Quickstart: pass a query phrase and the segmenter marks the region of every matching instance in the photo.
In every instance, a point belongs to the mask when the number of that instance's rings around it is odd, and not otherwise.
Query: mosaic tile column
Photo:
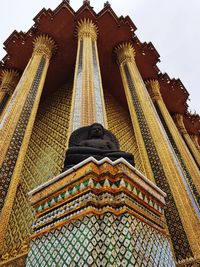
[[[190,137],[190,136],[187,131],[184,124],[183,119],[183,115],[179,114],[175,114],[175,116],[174,116],[176,124],[180,132],[183,137],[183,138],[188,146],[194,158],[197,163],[199,168],[200,168],[200,154],[198,150]]]
[[[3,112],[8,104],[9,100],[12,95],[17,84],[19,80],[19,74],[17,71],[13,70],[4,70],[1,75],[1,79],[0,94],[0,121],[3,115]]]
[[[98,57],[97,46],[96,39],[97,41],[97,27],[90,19],[84,19],[80,21],[79,20],[77,29],[78,33],[78,45],[74,83],[72,104],[71,119],[71,131],[83,126],[89,125],[95,122],[101,123],[105,127],[107,127],[105,107],[103,93],[101,77]]]
[[[194,197],[194,198],[198,205],[200,205],[200,172],[186,145],[175,124],[172,118],[167,109],[160,93],[160,89],[159,82],[155,80],[149,80],[146,84],[151,97],[154,102],[154,104],[161,120],[167,134],[171,144],[178,159],[181,167],[185,176],[185,180],[189,188],[188,188]],[[192,144],[194,146],[193,141]]]
[[[164,200],[165,194],[149,180],[123,159],[112,162],[108,158],[98,161],[91,157],[72,168],[35,189],[29,193],[31,204],[35,211],[36,215],[36,221],[34,225],[34,233],[31,238],[30,248],[26,264],[27,267],[54,266],[62,267],[67,266],[148,266],[167,266],[171,267],[175,265],[166,231],[166,226],[163,214]]]
[[[148,178],[152,180],[151,181],[155,182],[153,171],[150,163],[147,151],[144,140],[142,134],[140,127],[141,129],[141,127],[137,118],[137,117],[131,95],[130,94],[129,90],[125,90],[126,95],[127,97],[127,101],[131,119],[133,127],[135,134],[136,142],[139,149],[140,156],[144,166],[145,172]],[[123,84],[126,84],[126,79],[124,75],[121,75],[123,82]],[[129,55],[126,56],[129,57]],[[116,51],[117,53],[117,50]]]
[[[3,240],[6,230],[13,204],[16,192],[20,179],[21,170],[31,134],[35,118],[41,95],[53,49],[55,45],[53,40],[47,36],[38,36],[34,42],[34,51],[26,69],[21,78],[16,89],[16,94],[13,98],[13,102],[10,103],[10,108],[7,114],[5,113],[4,117],[7,116],[1,129],[5,142],[1,148],[5,153],[1,166],[0,173],[0,186],[1,190],[0,203],[1,212],[0,217],[1,224],[0,225],[0,251],[3,244]],[[9,141],[9,145],[7,146],[8,141]]]
[[[189,258],[196,258],[200,259],[200,239],[199,232],[200,228],[199,213],[199,208],[193,197],[187,189],[185,182],[185,179],[176,156],[156,111],[139,72],[136,65],[135,58],[135,53],[134,49],[130,43],[123,43],[116,48],[117,57],[125,92],[129,106],[130,113],[133,118],[134,127],[138,124],[139,128],[136,134],[140,131],[145,145],[156,183],[163,190],[167,193],[165,214],[173,246],[177,261],[183,260],[187,262]]]

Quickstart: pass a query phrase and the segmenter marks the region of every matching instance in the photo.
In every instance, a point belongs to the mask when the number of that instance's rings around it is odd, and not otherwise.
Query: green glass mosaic
[[[50,267],[57,266],[61,267],[68,266],[121,266],[149,266],[168,266],[172,267],[175,266],[172,255],[169,243],[166,237],[153,228],[134,217],[127,214],[116,216],[109,212],[101,216],[89,215],[56,229],[33,240],[30,245],[30,251],[28,255],[26,267]]]

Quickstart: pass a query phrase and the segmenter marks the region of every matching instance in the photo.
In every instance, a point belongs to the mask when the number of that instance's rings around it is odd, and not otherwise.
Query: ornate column
[[[153,172],[156,183],[161,189],[167,193],[167,197],[166,201],[167,205],[165,213],[166,218],[174,249],[177,261],[195,256],[200,258],[200,239],[199,235],[200,223],[198,218],[200,214],[197,205],[186,189],[183,176],[179,164],[157,114],[136,65],[135,58],[135,53],[134,49],[130,43],[123,43],[116,48],[118,62],[131,115],[139,126]],[[129,106],[132,101],[132,107]]]
[[[196,202],[200,204],[200,183],[199,176],[200,178],[200,173],[190,153],[175,124],[167,109],[160,93],[160,88],[158,80],[151,80],[146,83],[151,97],[164,127],[171,144],[178,159],[187,183],[193,195],[196,200]]]
[[[183,137],[183,138],[188,146],[191,152],[199,167],[200,167],[200,154],[187,131],[184,124],[183,119],[183,115],[179,114],[177,114],[174,116],[176,124],[180,132]]]
[[[132,99],[128,85],[126,81],[126,76],[125,78],[123,71],[122,73],[122,68],[120,68],[121,75],[123,83],[129,109],[132,122],[135,134],[136,141],[141,155],[141,159],[143,162],[144,167],[146,172],[146,176],[151,180],[155,182],[154,176],[148,156],[144,141],[142,134],[140,125],[138,120],[137,117],[136,111]],[[125,53],[123,56],[118,48],[116,51],[118,57],[118,61],[119,67],[122,63],[123,64],[124,59],[131,60],[132,56],[134,59],[135,54],[134,50],[132,50],[133,54],[130,54],[132,55]]]
[[[97,38],[97,27],[90,19],[84,19],[80,21],[79,20],[77,29],[78,33],[78,45],[74,83],[72,104],[71,119],[71,132],[80,127],[88,125],[95,122],[101,123],[105,127],[107,126],[105,109],[103,93],[101,77],[99,63],[98,59],[97,44],[96,42]]]
[[[10,103],[8,112],[5,113],[1,133],[4,137],[5,145],[1,151],[6,151],[5,155],[2,162],[0,173],[0,187],[2,188],[1,193],[0,205],[2,210],[0,216],[0,250],[2,246],[3,241],[13,204],[16,192],[20,179],[20,175],[24,159],[28,145],[32,130],[35,118],[41,95],[53,49],[54,49],[55,45],[54,41],[50,37],[43,35],[36,37],[34,44],[34,51],[26,69],[25,70],[16,89],[16,93],[13,97],[12,103]]]
[[[199,152],[200,152],[200,146],[198,142],[198,135],[190,135],[191,140],[192,140],[196,147]]]
[[[0,119],[2,116],[2,114],[4,110],[5,110],[10,98],[12,95],[17,84],[19,80],[19,74],[17,71],[13,70],[5,70],[2,72],[1,79],[0,94]]]

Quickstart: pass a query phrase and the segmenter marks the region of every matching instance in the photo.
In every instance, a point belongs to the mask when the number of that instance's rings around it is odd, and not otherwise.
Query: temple
[[[13,32],[4,43],[7,54],[0,63],[0,232],[0,266],[60,266],[200,266],[200,116],[189,114],[187,102],[189,94],[180,80],[172,78],[158,68],[159,55],[152,43],[141,42],[136,35],[136,27],[129,16],[118,18],[108,1],[99,13],[95,12],[88,1],[84,1],[78,11],[74,11],[67,0],[63,0],[55,10],[43,9],[35,16],[33,26],[26,32]]]

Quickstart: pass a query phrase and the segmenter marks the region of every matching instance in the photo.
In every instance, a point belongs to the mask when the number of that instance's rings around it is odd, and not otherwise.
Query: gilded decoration
[[[122,43],[122,44],[116,47],[114,51],[117,57],[117,62],[118,62],[123,83],[129,109],[131,119],[135,134],[135,136],[139,152],[141,154],[141,158],[143,162],[144,167],[147,177],[153,181],[155,181],[151,165],[149,159],[144,141],[141,130],[141,126],[137,118],[136,109],[133,102],[128,83],[127,83],[125,74],[123,70],[123,65],[129,62],[131,64],[134,62],[135,52],[131,44],[129,43]]]
[[[200,146],[198,142],[198,135],[193,135],[195,134],[191,135],[190,136],[190,137],[195,145],[196,147],[199,151],[200,153]]]
[[[192,140],[185,127],[183,119],[183,115],[181,114],[175,114],[174,117],[177,127],[182,135],[193,157],[197,164],[198,168],[200,168],[200,155],[199,150],[195,145]]]
[[[93,22],[88,19],[83,19],[78,22],[77,30],[78,32],[78,45],[74,78],[73,101],[71,115],[71,121],[70,125],[71,131],[73,131],[80,127],[85,126],[97,122],[101,124],[106,127],[106,121],[104,101],[100,69],[98,55],[96,40],[97,36],[97,27]]]
[[[165,213],[166,218],[174,248],[176,257],[180,259],[186,255],[190,256],[192,253],[189,243],[188,243],[186,234],[181,222],[178,211],[171,191],[161,163],[150,132],[147,124],[137,96],[136,92],[131,80],[127,66],[125,64],[124,69],[126,73],[129,86],[131,90],[133,102],[135,107],[137,107],[136,111],[139,122],[141,126],[141,129],[145,144],[152,168],[154,175],[156,183],[159,187],[167,193],[166,203],[170,206],[166,206]],[[179,232],[179,239],[181,235],[181,239],[183,241],[182,245],[179,241],[179,246],[177,243],[177,232]],[[185,248],[187,243],[187,249]],[[168,209],[171,211],[169,213]]]
[[[160,92],[158,80],[147,80],[146,87],[139,70],[145,67],[145,77],[152,77],[150,69],[159,75],[159,69],[156,65],[159,55],[153,46],[140,42],[134,32],[136,28],[130,18],[117,18],[107,2],[100,13],[95,13],[87,0],[77,12],[73,11],[68,0],[64,0],[54,11],[44,9],[36,16],[35,23],[27,33],[12,33],[5,43],[8,52],[3,65],[9,69],[0,70],[2,74],[0,82],[0,185],[0,222],[0,266],[14,267],[57,266],[148,266],[175,266],[183,267],[200,266],[200,210],[198,206],[200,202],[200,185],[197,167],[200,163],[198,136],[189,136],[180,113],[175,115],[176,127],[171,120]],[[114,162],[104,158],[99,161],[92,158],[72,170],[63,171],[64,159],[70,133],[79,127],[88,125],[97,122],[113,132],[119,140],[120,149],[133,153],[136,169],[123,159],[118,159]],[[114,49],[124,88],[120,84],[118,88],[106,88],[106,90],[124,90],[129,112],[108,93],[103,91],[97,45],[98,30],[102,38],[108,35],[108,44],[100,48],[106,63],[106,68],[112,67],[113,79],[120,73],[114,64],[110,44],[119,44],[120,35],[125,41]],[[49,88],[42,93],[51,57],[57,48],[55,41],[47,34],[37,35],[46,28],[49,35],[56,36],[60,49],[59,54],[65,57],[52,62],[55,76],[60,66],[57,62],[67,62],[69,69],[75,68],[73,85],[67,84],[57,90]],[[62,51],[75,51],[74,40],[63,49],[64,40],[72,38],[75,29],[78,39],[76,65],[73,57]],[[19,75],[14,69],[10,71],[9,66],[18,69],[27,61],[28,63],[19,81]],[[33,41],[33,54],[28,58],[31,42],[20,41],[23,37]],[[107,75],[106,85],[114,84]],[[65,33],[66,25],[69,31],[66,39]],[[69,14],[68,18],[63,20],[65,12]],[[187,99],[187,92],[181,84],[183,90]],[[142,57],[141,61],[137,68],[138,60]],[[103,28],[109,23],[108,30]],[[167,194],[165,207],[165,195],[162,190]],[[92,18],[83,18],[83,14]],[[112,29],[112,36],[107,32]],[[193,121],[189,119],[189,127]],[[125,42],[132,39],[132,43]],[[174,264],[173,254],[176,260]]]
[[[160,93],[160,87],[158,81],[152,80],[154,81],[148,81],[148,88],[152,97],[151,92],[154,92],[153,98],[155,94],[159,95],[159,98],[156,98],[156,102],[154,104],[159,116],[163,126],[166,132],[170,142],[177,157],[184,174],[184,178],[187,184],[187,190],[192,193],[193,197],[199,207],[200,203],[200,197],[199,193],[200,191],[200,187],[199,178],[200,174],[195,163],[196,162],[191,161],[191,157],[190,153],[187,148],[184,141],[178,131],[163,101],[162,97]]]
[[[183,115],[179,114],[174,114],[174,118],[176,123],[176,125],[181,134],[183,135],[187,134],[187,131],[184,125],[183,119]]]
[[[6,122],[2,131],[5,140],[3,140],[3,152],[1,156],[3,157],[2,165],[0,175],[0,183],[3,183],[4,190],[1,195],[0,202],[1,213],[0,216],[1,221],[0,230],[0,250],[2,254],[4,240],[13,206],[14,200],[19,183],[23,164],[25,156],[28,146],[34,122],[37,111],[45,80],[49,64],[49,55],[45,55],[45,51],[38,52],[40,45],[47,47],[48,46],[49,51],[54,48],[55,45],[52,39],[44,35],[36,37],[34,44],[34,50],[30,61],[22,76],[25,80],[20,91],[20,94],[16,95],[14,99]],[[16,106],[18,107],[19,101],[22,97],[20,108],[17,108],[17,113],[14,113]]]
[[[27,199],[27,193],[32,189],[51,178],[59,174],[63,168],[64,156],[66,150],[69,119],[71,100],[71,86],[65,85],[57,90],[53,95],[49,96],[46,100],[41,102],[39,108],[26,155],[23,166],[22,171],[20,184],[17,191],[6,234],[3,250],[3,255],[7,255],[8,259],[13,259],[13,251],[17,251],[18,254],[22,254],[21,250],[23,246],[23,242],[32,232],[32,226],[34,219],[33,211]]]
[[[163,211],[165,193],[158,188],[123,159],[119,159],[113,162],[105,158],[101,161],[97,161],[93,158],[89,158],[87,162],[83,162],[74,169],[69,170],[56,177],[50,181],[33,190],[29,193],[31,204],[35,210],[37,219],[34,225],[34,233],[31,237],[30,245],[30,249],[27,260],[27,266],[40,266],[47,260],[49,265],[54,262],[61,267],[64,263],[69,265],[106,266],[111,265],[122,266],[140,266],[141,262],[145,266],[175,266],[168,239],[166,232]]]
[[[96,25],[89,19],[84,18],[79,21],[78,22],[77,30],[78,34],[78,37],[80,40],[84,38],[82,37],[89,37],[94,41],[96,41],[97,37],[98,29]]]
[[[19,73],[15,70],[3,70],[0,77],[1,81],[0,92],[5,92],[9,94],[9,95],[13,95],[12,94],[18,82],[20,77]]]
[[[108,124],[108,129],[112,131],[116,136],[119,141],[121,149],[128,152],[133,154],[136,168],[146,175],[146,173],[139,149],[137,144],[135,135],[130,116],[128,112],[124,110],[124,108],[113,98],[111,94],[104,92],[105,97],[105,101],[106,113]]]
[[[47,35],[41,35],[37,37],[36,37],[34,41],[33,42],[34,50],[33,54],[37,55],[41,55],[47,57],[49,60],[51,57],[53,52],[55,51],[56,47],[55,41],[50,37]]]
[[[26,135],[26,140],[24,137],[26,131],[29,124],[29,120],[32,113],[33,106],[35,105],[35,100],[38,90],[40,80],[45,63],[45,60],[42,58],[34,78],[34,81],[28,93],[27,98],[21,113],[15,130],[12,136],[11,140],[10,145],[7,151],[6,156],[1,167],[0,176],[0,182],[3,189],[1,192],[0,205],[1,212],[0,217],[1,222],[0,229],[0,250],[2,250],[3,242],[4,237],[12,209],[12,206],[16,192],[20,180],[21,166],[22,168],[23,158],[20,159],[23,155],[25,148],[28,144],[30,134]],[[24,147],[23,153],[20,154],[20,149],[21,151]],[[30,128],[28,132],[30,133]]]
[[[98,161],[91,157],[74,167],[77,170],[69,169],[51,180],[49,183],[43,184],[29,193],[31,204],[35,210],[36,220],[33,227],[35,232],[32,237],[40,235],[53,227],[54,228],[66,223],[74,218],[81,217],[93,211],[102,214],[109,210],[117,215],[126,212],[131,214],[140,211],[137,217],[144,216],[143,220],[148,224],[166,234],[165,224],[163,217],[163,209],[165,202],[164,198],[165,194],[142,175],[132,166],[122,158],[112,161],[107,158]]]
[[[135,58],[135,50],[132,45],[131,43],[126,42],[121,44],[115,48],[115,52],[117,55],[117,61],[119,65],[124,64],[128,62],[133,62]]]
[[[190,244],[187,239],[186,233],[179,214],[179,210],[177,206],[177,199],[176,203],[171,191],[171,187],[168,183],[168,178],[165,173],[166,171],[165,166],[161,162],[160,158],[161,152],[159,146],[159,155],[157,149],[158,149],[157,144],[154,143],[156,134],[161,134],[157,125],[158,129],[154,128],[154,132],[150,131],[149,126],[146,121],[151,119],[151,123],[155,122],[157,124],[156,120],[156,116],[152,112],[152,108],[149,103],[150,99],[147,94],[146,89],[138,71],[134,60],[130,60],[129,56],[127,62],[123,60],[117,61],[121,62],[120,67],[123,82],[126,90],[126,94],[128,98],[129,103],[133,102],[134,108],[134,112],[138,122],[139,122],[140,128],[152,169],[156,183],[161,188],[167,193],[167,204],[165,213],[171,236],[174,247],[175,254],[177,259],[180,260],[184,258],[193,256]],[[127,55],[126,50],[130,50],[129,53],[133,55],[132,48],[129,46],[123,44],[121,50],[119,45],[117,50],[116,48],[117,56],[119,55],[121,60],[124,50]],[[181,235],[182,236],[181,240],[185,240],[181,243],[179,239]],[[147,111],[144,114],[144,108]],[[124,45],[126,49],[122,49]],[[177,223],[174,223],[176,219]],[[180,233],[177,235],[178,231]],[[173,220],[171,219],[173,216]]]
[[[160,86],[158,81],[156,80],[149,80],[145,82],[146,85],[149,93],[151,97],[151,98],[153,101],[154,102],[158,100],[161,100],[162,98],[160,91]]]
[[[0,92],[0,122],[9,102],[9,100],[14,91],[17,84],[19,80],[20,76],[18,72],[14,70],[3,70],[1,74],[0,81],[1,79]]]

